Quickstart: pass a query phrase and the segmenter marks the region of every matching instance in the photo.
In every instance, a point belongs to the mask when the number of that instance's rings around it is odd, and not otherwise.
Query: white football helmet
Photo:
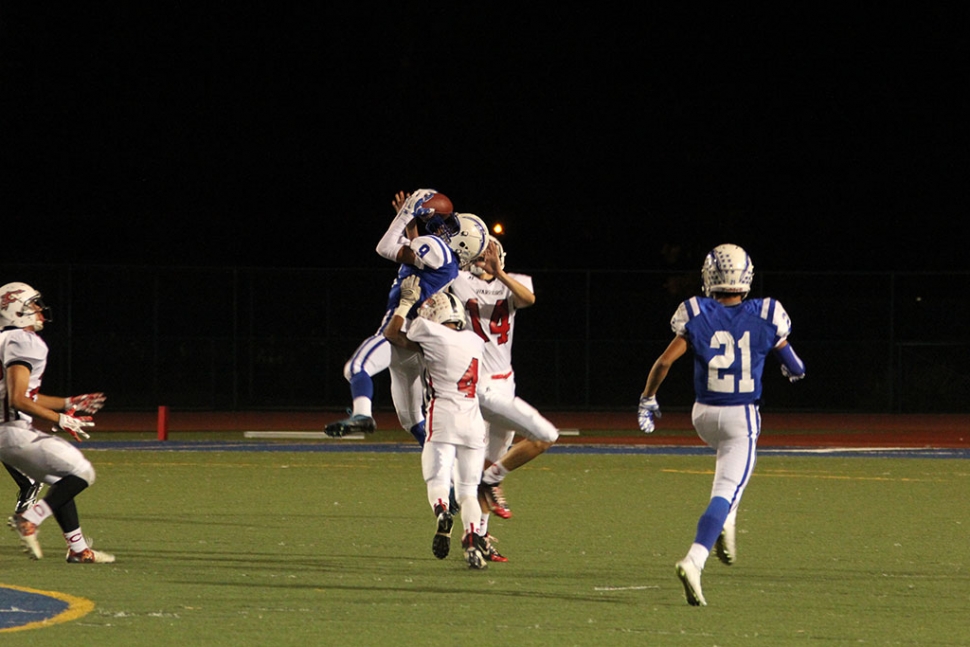
[[[25,283],[19,282],[13,282],[0,287],[0,328],[24,328],[32,326],[36,332],[42,329],[45,321],[50,321],[49,309],[42,301],[41,293]]]
[[[714,293],[748,294],[753,278],[753,263],[744,249],[739,246],[731,244],[722,244],[710,251],[705,259],[702,269],[702,276],[704,292],[708,296]]]
[[[437,292],[422,303],[417,312],[417,316],[442,324],[449,323],[455,323],[458,330],[462,330],[466,324],[466,317],[464,307],[458,298],[449,292]]]
[[[505,270],[505,260],[506,254],[500,241],[496,237],[489,235],[489,241],[494,242],[497,248],[498,260],[500,269]],[[485,273],[483,268],[479,265],[473,262],[469,268],[468,268],[471,273],[476,276],[480,276]]]
[[[460,226],[457,233],[444,237],[447,243],[454,253],[458,260],[459,266],[463,268],[467,267],[484,252],[489,236],[487,226],[478,216],[468,213],[460,213],[456,215]]]

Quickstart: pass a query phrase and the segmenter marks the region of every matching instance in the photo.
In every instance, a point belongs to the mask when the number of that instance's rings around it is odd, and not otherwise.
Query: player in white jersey
[[[66,431],[79,442],[88,436],[86,429],[94,426],[90,416],[75,416],[78,412],[92,414],[102,408],[105,398],[100,392],[67,398],[41,394],[41,382],[47,363],[48,347],[38,333],[50,318],[39,293],[26,283],[8,283],[0,288],[0,394],[3,408],[0,424],[0,460],[36,481],[51,485],[43,499],[9,518],[8,525],[17,532],[26,551],[33,560],[44,556],[38,540],[38,527],[51,516],[55,518],[68,545],[67,559],[68,563],[105,563],[114,561],[114,556],[90,549],[80,527],[75,497],[95,481],[95,469],[79,450],[67,441],[43,430]]]
[[[700,438],[716,451],[716,466],[710,501],[698,522],[694,540],[686,556],[676,564],[676,572],[684,587],[687,602],[693,606],[707,605],[701,587],[701,574],[711,550],[715,549],[720,560],[729,565],[736,561],[735,520],[739,503],[755,465],[757,441],[761,428],[759,407],[762,389],[761,379],[767,354],[772,354],[780,361],[782,374],[793,382],[805,377],[805,366],[787,341],[791,328],[789,317],[780,303],[770,298],[745,300],[753,278],[753,265],[747,253],[739,246],[727,244],[716,247],[707,256],[701,271],[706,297],[694,297],[680,304],[671,321],[674,338],[650,370],[638,408],[639,425],[644,432],[652,432],[660,412],[655,395],[673,363],[691,349],[694,354],[695,401],[691,419]]]
[[[406,349],[388,347],[382,333],[398,303],[400,281],[412,274],[420,276],[423,299],[446,287],[457,277],[460,256],[479,254],[484,247],[485,231],[480,234],[481,243],[476,250],[470,248],[462,226],[464,214],[454,214],[450,200],[432,189],[420,189],[406,196],[398,192],[393,203],[398,206],[397,214],[376,248],[379,254],[400,264],[397,278],[391,288],[384,317],[376,333],[363,342],[345,367],[344,374],[350,383],[355,408],[350,417],[327,425],[325,432],[333,436],[340,436],[353,431],[373,431],[375,426],[371,410],[373,394],[372,375],[386,367],[390,369],[392,398],[401,426],[423,444],[425,435],[420,361],[416,354]],[[420,236],[419,225],[429,233]]]
[[[489,245],[481,259],[462,271],[450,289],[464,304],[472,328],[486,343],[479,392],[481,410],[489,431],[485,470],[480,487],[480,498],[485,509],[507,519],[511,516],[501,484],[507,474],[542,454],[558,440],[559,430],[532,406],[516,395],[514,371],[512,365],[512,349],[516,314],[518,310],[532,306],[536,301],[531,276],[505,272],[505,253],[500,242],[491,236]],[[484,512],[479,530],[486,537],[490,561],[508,561],[494,549],[488,531],[488,512]],[[523,438],[512,446],[516,432]]]
[[[420,355],[424,366],[427,400],[427,438],[422,451],[422,472],[427,485],[427,496],[436,520],[436,528],[432,543],[432,553],[443,560],[450,552],[450,535],[453,524],[449,503],[449,493],[454,479],[455,494],[460,505],[463,529],[462,544],[466,561],[470,568],[483,569],[487,567],[481,537],[476,531],[480,516],[477,498],[478,485],[484,462],[486,428],[480,412],[477,389],[484,342],[471,331],[465,329],[465,311],[458,299],[450,293],[438,292],[421,304],[414,319],[408,320],[411,307],[419,297],[419,276],[410,276],[402,282],[400,302],[383,334],[397,348],[407,349]]]

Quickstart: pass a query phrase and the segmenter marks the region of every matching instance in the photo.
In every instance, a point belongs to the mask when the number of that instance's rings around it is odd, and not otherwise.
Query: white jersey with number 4
[[[514,320],[516,313],[512,291],[499,280],[486,281],[466,271],[462,271],[451,286],[451,291],[464,303],[471,327],[485,342],[483,375],[490,377],[505,375],[512,371],[512,349],[514,329]],[[520,283],[531,292],[533,288],[532,278],[528,275],[509,273],[510,277]]]
[[[476,448],[485,447],[486,428],[481,415],[477,394],[479,374],[483,351],[483,341],[470,330],[459,331],[418,316],[411,322],[406,334],[410,340],[420,345],[425,367],[426,395],[428,402],[426,418],[427,442],[442,442]]]

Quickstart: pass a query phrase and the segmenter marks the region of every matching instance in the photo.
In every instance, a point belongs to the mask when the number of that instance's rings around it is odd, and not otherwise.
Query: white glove
[[[418,275],[412,274],[404,279],[401,283],[400,288],[400,305],[411,307],[419,300],[421,292],[420,279]]]
[[[69,410],[92,414],[96,413],[103,407],[107,397],[102,393],[93,393],[91,394],[86,394],[65,398],[65,404],[64,409]]]
[[[434,196],[437,192],[432,189],[418,189],[410,194],[404,203],[398,214],[408,216],[409,219],[416,217],[423,221],[427,219],[431,214],[429,209],[422,206],[424,202]]]
[[[639,428],[646,433],[652,433],[655,429],[655,420],[662,417],[655,395],[650,397],[641,397],[639,401],[638,416]]]
[[[800,374],[796,375],[791,372],[783,363],[780,367],[782,373],[784,377],[788,378],[789,381],[793,383],[798,381],[804,378],[805,374],[804,372]]]
[[[82,442],[82,437],[89,440],[90,436],[84,429],[94,427],[91,417],[87,416],[74,417],[72,410],[67,413],[63,413],[59,414],[57,427],[53,431],[67,431],[77,442]]]

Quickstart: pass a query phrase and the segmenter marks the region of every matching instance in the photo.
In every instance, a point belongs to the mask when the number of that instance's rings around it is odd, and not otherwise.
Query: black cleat
[[[44,482],[38,481],[20,489],[14,513],[19,514],[30,508],[36,501]]]
[[[494,544],[498,539],[490,534],[486,534],[479,543],[479,547],[487,561],[500,562],[509,562],[508,558],[499,553],[494,546]]]
[[[444,559],[448,556],[450,549],[450,541],[453,524],[453,518],[450,512],[441,506],[435,506],[435,512],[437,516],[437,521],[436,532],[433,538],[432,547],[432,551],[436,558],[440,559]]]
[[[479,500],[483,502],[491,512],[504,519],[510,519],[512,514],[506,502],[503,489],[499,484],[488,484],[483,482],[479,484]]]
[[[374,432],[376,427],[375,421],[372,417],[357,414],[344,419],[328,424],[325,429],[325,433],[329,436],[334,437],[342,437],[348,434],[357,432],[370,433]]]
[[[484,544],[484,538],[474,533],[467,533],[462,540],[462,545],[466,562],[470,569],[482,570],[488,567],[486,559],[482,551],[482,547]]]

